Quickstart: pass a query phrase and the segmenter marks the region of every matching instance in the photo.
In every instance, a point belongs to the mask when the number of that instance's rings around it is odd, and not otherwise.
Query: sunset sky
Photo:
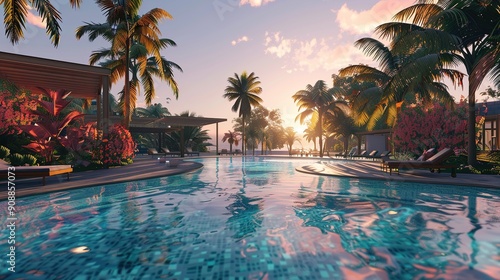
[[[167,10],[174,18],[161,24],[162,37],[174,40],[178,46],[161,52],[165,57],[181,66],[185,72],[174,72],[180,89],[180,95],[177,101],[166,83],[156,83],[157,95],[153,103],[162,103],[174,115],[188,110],[204,117],[227,118],[227,122],[219,124],[219,145],[223,146],[220,139],[225,131],[232,130],[232,121],[238,114],[231,111],[232,103],[222,97],[229,77],[242,71],[253,72],[259,77],[263,91],[261,97],[264,101],[262,105],[269,109],[279,109],[286,126],[293,126],[301,136],[304,128],[294,120],[299,111],[291,97],[294,93],[319,80],[325,80],[331,87],[331,75],[337,73],[340,68],[353,64],[363,63],[375,66],[374,62],[353,45],[356,40],[363,37],[374,37],[373,30],[377,25],[389,21],[394,13],[414,3],[414,0],[354,0],[350,1],[329,0],[143,0],[141,15],[156,7]],[[68,0],[53,0],[52,2],[63,15],[62,36],[58,49],[52,46],[40,20],[34,15],[30,17],[25,40],[14,46],[5,38],[3,24],[0,28],[2,35],[0,42],[0,51],[87,64],[92,51],[109,46],[99,39],[91,43],[86,37],[76,41],[75,29],[87,22],[102,23],[105,19],[94,1],[84,0],[80,9],[75,10],[70,7]],[[215,135],[215,125],[205,126],[213,139]],[[458,99],[464,92],[451,88],[453,95]],[[123,84],[115,84],[111,91],[115,93],[120,90]],[[143,95],[139,97],[137,106],[145,107]],[[312,145],[302,141],[304,148]]]

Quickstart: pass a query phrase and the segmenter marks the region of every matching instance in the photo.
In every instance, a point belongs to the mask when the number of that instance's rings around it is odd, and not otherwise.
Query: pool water
[[[8,235],[6,210],[0,213],[1,228],[0,245],[4,258],[0,279],[286,279],[500,279],[500,190],[451,186],[365,180],[311,175],[296,172],[294,167],[305,165],[308,161],[258,157],[246,158],[201,158],[204,168],[188,174],[66,191],[17,199],[16,258],[16,273],[7,272],[6,256]],[[7,201],[0,201],[0,209],[7,209]]]

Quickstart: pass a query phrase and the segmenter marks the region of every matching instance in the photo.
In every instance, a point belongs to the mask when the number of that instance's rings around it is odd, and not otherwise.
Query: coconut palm
[[[133,115],[139,117],[160,118],[162,118],[166,116],[170,116],[171,114],[168,109],[169,108],[163,107],[164,106],[160,103],[155,103],[155,104],[148,106],[145,108],[135,108]]]
[[[421,46],[432,48],[455,55],[466,69],[469,84],[468,89],[468,163],[472,165],[477,162],[475,131],[475,103],[476,91],[487,75],[491,75],[495,84],[500,85],[500,23],[499,19],[500,9],[500,1],[496,0],[489,1],[467,0],[440,0],[436,1],[422,1],[398,12],[394,17],[397,22],[388,23],[378,27],[378,31],[385,37],[392,40],[395,48],[405,51]]]
[[[59,22],[63,20],[60,13],[50,2],[50,0],[0,0],[0,5],[3,5],[4,14],[5,34],[12,44],[17,44],[20,40],[24,38],[24,32],[26,20],[28,15],[29,7],[33,7],[42,18],[46,26],[46,32],[49,36],[54,46],[57,47],[60,39],[60,34],[61,28]],[[69,0],[69,2],[73,8],[78,8],[83,0]]]
[[[237,132],[233,132],[229,130],[228,131],[228,132],[224,134],[223,139],[222,137],[222,142],[228,142],[230,146],[230,154],[232,154],[232,148],[233,144],[236,146],[238,146],[240,139],[240,134]]]
[[[285,139],[288,150],[290,156],[292,155],[293,145],[295,142],[299,142],[300,144],[300,139],[297,134],[293,127],[286,127],[284,133]]]
[[[313,113],[313,118],[312,116],[311,121],[307,122],[307,126],[305,130],[304,128],[303,135],[304,139],[309,143],[309,142],[313,142],[313,147],[315,151],[317,149],[316,144],[316,138],[320,137],[318,136],[315,127],[316,127],[317,117],[316,119]]]
[[[174,131],[166,135],[165,139],[167,148],[173,151],[181,151],[181,146],[186,147],[191,147],[195,151],[204,152],[208,150],[207,146],[211,145],[207,142],[211,139],[208,135],[208,131],[204,130],[200,127],[186,126],[180,131]],[[196,113],[187,111],[185,111],[175,116],[188,117],[197,117]]]
[[[333,96],[326,84],[323,80],[318,80],[314,86],[308,84],[305,90],[301,90],[295,93],[292,97],[294,101],[299,106],[298,111],[303,110],[295,117],[302,124],[306,118],[310,117],[314,114],[316,114],[318,119],[315,129],[319,138],[319,151],[320,157],[323,157],[323,118],[330,104],[334,101]]]
[[[398,108],[404,100],[418,96],[423,101],[424,105],[430,104],[435,99],[441,100],[452,106],[453,100],[446,85],[442,82],[446,77],[456,84],[461,84],[463,73],[445,67],[455,62],[454,58],[445,54],[429,53],[429,49],[421,48],[416,49],[411,52],[401,53],[395,51],[378,40],[371,38],[361,38],[354,44],[380,63],[380,69],[362,64],[345,67],[339,71],[339,78],[353,77],[356,82],[369,85],[358,94],[351,105],[356,125],[364,125],[370,130],[374,128],[379,119],[384,118],[387,125],[393,126],[396,120]]]
[[[135,107],[136,101],[142,84],[146,103],[149,106],[156,95],[153,76],[169,84],[176,98],[178,97],[178,87],[173,74],[173,68],[182,71],[180,66],[161,57],[160,50],[169,46],[176,46],[175,41],[168,39],[160,39],[161,32],[157,26],[160,20],[173,18],[168,12],[162,9],[155,8],[140,17],[137,12],[142,0],[127,1],[126,8],[123,2],[111,3],[107,0],[101,0],[96,2],[107,15],[107,21],[102,24],[88,23],[77,28],[75,36],[79,39],[86,33],[91,42],[98,37],[102,37],[111,43],[111,48],[93,52],[90,58],[90,65],[98,63],[103,67],[111,69],[111,83],[117,83],[121,78],[125,79],[124,87],[120,93],[120,104],[123,109],[124,123],[128,128],[131,117],[131,113]]]
[[[258,95],[262,93],[262,90],[259,79],[253,72],[248,75],[244,70],[239,77],[235,72],[234,77],[228,77],[229,84],[226,88],[223,97],[226,98],[230,101],[235,101],[231,109],[234,113],[239,111],[239,115],[242,119],[242,151],[245,156],[245,123],[247,118],[250,114],[253,107],[260,105],[263,100]]]

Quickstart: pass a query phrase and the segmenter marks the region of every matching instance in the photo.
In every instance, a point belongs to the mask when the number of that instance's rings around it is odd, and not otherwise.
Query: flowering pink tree
[[[96,126],[95,122],[89,123],[79,127],[68,129],[67,136],[60,141],[69,151],[75,164],[86,166],[92,163],[97,165],[112,166],[121,165],[130,163],[135,155],[134,151],[136,147],[136,145],[129,131],[119,124],[115,124],[110,129],[106,139],[101,139]]]
[[[29,124],[36,119],[36,115],[31,113],[31,112],[37,108],[37,100],[41,99],[41,95],[36,95],[30,94],[24,91],[19,92],[15,92],[7,90],[0,90],[0,135],[7,134],[20,133],[19,126]]]
[[[466,103],[462,100],[453,110],[447,108],[441,104],[435,103],[431,108],[423,108],[419,106],[408,106],[404,107],[398,116],[398,120],[394,129],[393,138],[394,144],[397,152],[408,152],[419,153],[423,150],[434,147],[439,150],[446,147],[464,149],[467,147],[467,124]]]

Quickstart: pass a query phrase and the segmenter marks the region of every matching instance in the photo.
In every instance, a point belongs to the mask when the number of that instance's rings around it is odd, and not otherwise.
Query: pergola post
[[[102,98],[102,103],[103,109],[102,107],[103,115],[103,123],[102,121],[103,128],[102,126],[104,136],[107,136],[109,128],[110,111],[109,100],[109,87],[110,89],[109,80],[109,76],[103,76],[102,81],[102,93],[103,91]]]

